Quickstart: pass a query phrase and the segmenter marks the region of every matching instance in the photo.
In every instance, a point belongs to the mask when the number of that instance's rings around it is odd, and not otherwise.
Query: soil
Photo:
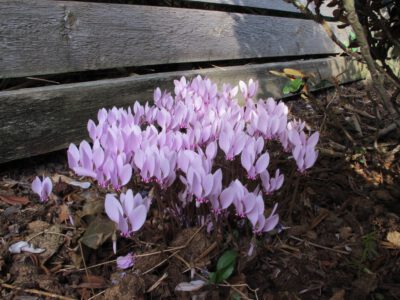
[[[142,231],[132,239],[118,238],[118,256],[133,251],[136,256],[134,268],[124,270],[117,269],[112,248],[113,226],[103,214],[104,191],[92,183],[88,190],[68,184],[72,180],[78,180],[68,168],[65,151],[19,161],[0,166],[0,298],[7,299],[244,299],[400,299],[400,241],[388,240],[388,233],[400,232],[400,131],[393,130],[377,138],[377,130],[391,124],[389,119],[380,118],[373,101],[375,96],[368,93],[361,82],[324,91],[309,100],[294,98],[287,101],[292,114],[305,120],[312,130],[319,130],[321,134],[318,163],[302,177],[293,170],[286,170],[285,185],[273,200],[279,203],[278,211],[283,230],[254,241],[247,235],[239,235],[233,230],[209,233],[202,227],[176,228],[166,216],[160,216],[157,210],[152,211]],[[227,281],[218,285],[209,284],[190,292],[174,291],[178,284],[196,279],[207,281],[208,272],[215,270],[217,260],[227,249],[233,249],[239,253],[234,273]],[[38,175],[50,176],[55,184],[50,200],[44,204],[31,192],[30,183]],[[38,254],[30,253],[10,254],[9,246],[20,241],[27,241],[45,252]],[[254,252],[249,254],[250,243],[255,243]]]

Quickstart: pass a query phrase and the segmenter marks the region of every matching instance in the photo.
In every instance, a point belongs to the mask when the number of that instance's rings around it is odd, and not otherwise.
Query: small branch
[[[89,278],[89,275],[86,263],[81,242],[79,240],[79,244],[80,252],[81,254],[84,267],[87,278]],[[93,294],[94,296],[95,294],[94,290],[91,286],[91,290]]]
[[[348,55],[353,57],[359,61],[362,62],[362,57],[357,53],[349,51],[347,47],[340,41],[332,30],[328,23],[320,16],[316,15],[307,7],[300,3],[296,0],[284,0],[287,2],[292,4],[304,14],[313,20],[321,25],[326,33],[333,42],[337,45]]]
[[[4,283],[0,283],[0,286],[4,288],[9,289],[26,292],[26,293],[33,294],[41,296],[48,297],[56,299],[65,300],[74,300],[76,299],[72,298],[47,292],[34,289],[25,289],[8,284]]]
[[[301,242],[306,243],[317,248],[318,248],[335,252],[342,254],[346,254],[347,255],[351,253],[349,252],[340,250],[332,248],[331,248],[321,245],[311,242],[308,241],[291,235],[288,236],[288,237],[294,240]]]
[[[381,137],[386,135],[397,128],[397,125],[394,123],[391,124],[384,128],[378,131],[377,135],[379,136],[377,137]]]
[[[382,99],[382,102],[390,114],[395,114],[396,112],[392,105],[390,101],[390,97],[383,85],[383,76],[380,76],[378,71],[374,60],[371,54],[367,38],[365,34],[364,29],[359,20],[358,16],[356,12],[354,0],[343,0],[343,4],[344,8],[347,13],[347,19],[351,25],[356,35],[360,48],[361,54],[367,64],[368,68],[370,72],[373,83],[377,91]]]

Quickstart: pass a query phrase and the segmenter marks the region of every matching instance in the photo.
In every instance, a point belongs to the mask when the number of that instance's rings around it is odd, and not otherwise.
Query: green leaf
[[[228,279],[232,274],[234,270],[235,266],[234,264],[231,265],[223,269],[221,269],[217,271],[217,282],[219,283],[223,282],[223,281]]]
[[[209,281],[212,283],[217,283],[217,273],[215,272],[209,272]]]
[[[236,260],[237,254],[237,252],[233,250],[228,250],[220,257],[217,263],[217,272],[230,266],[234,266]]]
[[[351,31],[349,34],[349,40],[351,41],[355,41],[356,39],[356,34],[355,33]]]
[[[298,91],[303,85],[304,84],[302,79],[301,78],[297,78],[295,79],[290,82],[291,92],[293,93]]]
[[[286,95],[291,93],[291,89],[289,83],[287,84],[283,87],[283,94]]]
[[[291,93],[295,93],[299,91],[304,85],[302,78],[297,78],[292,80],[285,85],[283,89],[283,93],[286,95]]]
[[[238,293],[234,293],[232,296],[232,299],[235,300],[240,300],[241,298],[239,294]]]

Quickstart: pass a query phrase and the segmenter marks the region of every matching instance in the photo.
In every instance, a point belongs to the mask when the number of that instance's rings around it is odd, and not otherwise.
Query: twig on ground
[[[102,291],[87,299],[90,300],[91,300],[105,293],[107,291],[105,290]]]
[[[386,135],[397,128],[397,124],[393,123],[384,128],[378,131],[377,135],[378,137],[382,137]]]
[[[211,246],[207,248],[200,256],[196,258],[194,262],[195,262],[195,263],[199,261],[206,256],[215,249],[218,245],[217,241],[216,243],[215,241],[214,243],[210,245]]]
[[[344,108],[352,112],[358,113],[358,114],[370,119],[376,119],[376,117],[362,110],[355,108],[350,104],[346,104],[345,103]]]
[[[161,283],[162,281],[168,277],[168,274],[166,273],[164,273],[150,288],[145,292],[148,293],[152,291],[158,287]]]
[[[319,148],[318,147],[319,152],[324,155],[334,157],[344,157],[345,155],[345,153],[338,152],[331,149]]]
[[[34,235],[25,241],[28,242],[32,240],[38,236],[44,234],[52,234],[62,236],[66,238],[70,238],[71,237],[65,234],[55,232],[47,231],[49,230],[44,230]]]
[[[305,240],[291,235],[288,236],[288,237],[297,241],[301,242],[306,243],[317,248],[321,248],[322,249],[331,251],[336,252],[341,254],[345,254],[347,255],[351,253],[346,251],[331,248],[321,245]]]
[[[156,251],[160,253],[156,253],[159,254],[163,253],[168,250],[171,251],[175,251],[165,259],[156,265],[152,267],[146,271],[141,274],[142,275],[144,275],[159,267],[160,266],[180,252],[180,251],[188,246],[196,235],[203,229],[204,225],[197,229],[196,231],[189,239],[184,245],[176,247],[162,251]],[[154,252],[150,254],[153,254],[154,256]],[[135,256],[138,257],[139,257],[139,255]]]
[[[78,244],[79,243],[80,252],[82,257],[82,261],[84,266],[84,268],[87,278],[89,278],[89,275],[85,260],[85,257],[84,256],[81,242],[79,240]],[[94,295],[95,293],[93,288],[91,287],[92,294]]]
[[[76,299],[72,298],[56,294],[48,292],[38,290],[34,289],[25,289],[18,287],[6,283],[2,283],[1,281],[0,286],[4,288],[9,289],[26,292],[26,293],[33,294],[41,296],[48,297],[56,299],[65,300],[74,300]]]
[[[163,260],[159,263],[142,273],[141,274],[142,276],[149,273],[155,269],[162,265],[166,262],[171,258],[176,255],[179,251],[180,250],[176,251],[170,255],[165,259]]]

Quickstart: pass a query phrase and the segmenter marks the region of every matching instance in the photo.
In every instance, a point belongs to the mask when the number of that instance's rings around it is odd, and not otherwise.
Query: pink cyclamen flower
[[[319,132],[314,132],[311,136],[307,138],[306,134],[302,130],[300,133],[295,130],[290,130],[288,133],[288,137],[293,146],[292,153],[298,167],[298,170],[302,173],[307,169],[313,166],[318,156],[318,152],[315,149],[317,143],[319,139]]]
[[[138,231],[142,227],[145,222],[150,202],[148,198],[143,199],[139,193],[134,196],[132,190],[129,189],[125,194],[121,193],[119,201],[114,194],[107,194],[105,201],[105,209],[106,213],[110,219],[116,223],[118,228],[124,236],[128,236],[132,233]]]
[[[273,208],[269,217],[265,219],[265,224],[263,230],[264,232],[268,232],[271,231],[278,225],[279,221],[279,216],[276,212],[278,204],[276,203]]]
[[[39,195],[41,202],[46,202],[52,190],[52,183],[49,177],[44,177],[44,179],[42,182],[39,177],[36,177],[34,181],[32,183],[32,188],[33,192]]]
[[[270,176],[268,170],[266,170],[260,174],[261,182],[262,180],[262,187],[266,194],[271,194],[275,191],[279,189],[280,189],[283,184],[284,180],[284,175],[279,173],[281,172],[277,169],[274,177]]]
[[[125,256],[119,256],[116,261],[117,261],[117,267],[120,269],[125,269],[129,268],[133,266],[135,262],[135,257],[133,253],[129,253]]]

